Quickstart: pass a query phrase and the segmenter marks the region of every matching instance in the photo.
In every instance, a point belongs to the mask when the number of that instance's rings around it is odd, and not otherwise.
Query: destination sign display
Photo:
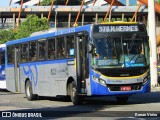
[[[138,32],[139,30],[137,25],[121,25],[115,26],[111,25],[107,26],[107,25],[102,26],[104,25],[100,26],[95,26],[94,31],[95,32],[103,33],[106,32]]]

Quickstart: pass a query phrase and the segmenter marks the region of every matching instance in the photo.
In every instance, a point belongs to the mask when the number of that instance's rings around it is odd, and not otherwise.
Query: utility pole
[[[148,0],[148,11],[149,17],[148,15],[149,25],[149,39],[151,44],[150,45],[151,48],[150,51],[151,49],[150,54],[150,66],[151,82],[151,86],[155,87],[156,86],[158,85],[158,81],[157,66],[157,49],[156,38],[156,34],[155,19],[155,7],[154,0]]]
[[[129,6],[129,0],[126,0],[126,6]]]

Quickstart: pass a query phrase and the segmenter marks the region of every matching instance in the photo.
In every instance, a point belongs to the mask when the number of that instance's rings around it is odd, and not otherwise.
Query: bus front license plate
[[[120,89],[122,91],[130,91],[131,90],[131,86],[121,86]]]

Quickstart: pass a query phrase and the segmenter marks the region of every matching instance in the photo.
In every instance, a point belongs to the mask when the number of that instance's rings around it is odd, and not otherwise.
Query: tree
[[[7,30],[0,30],[0,44],[2,44],[10,40],[11,40],[15,39],[15,35],[16,33],[11,29]]]
[[[17,29],[13,30],[14,29],[4,30],[0,30],[0,44],[2,44],[6,42],[11,40],[18,39],[30,36],[33,32],[44,30],[48,29],[49,27],[49,25],[46,18],[38,18],[38,16],[34,15],[28,15],[26,19],[25,18],[24,22],[21,23]]]
[[[160,4],[160,0],[154,0],[159,4]]]
[[[49,25],[46,18],[42,17],[44,18],[38,18],[38,15],[37,17],[34,13],[34,15],[28,15],[26,19],[25,18],[24,22],[21,23],[17,30],[17,32],[15,36],[16,40],[17,39],[30,36],[33,32],[45,30],[49,28]]]
[[[68,5],[80,5],[82,0],[69,0]],[[39,4],[42,6],[50,6],[52,2],[52,0],[44,0]],[[55,0],[54,3],[56,5],[65,5],[66,0]]]

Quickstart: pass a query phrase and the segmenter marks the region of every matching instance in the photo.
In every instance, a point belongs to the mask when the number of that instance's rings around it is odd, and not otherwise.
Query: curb
[[[160,86],[156,86],[158,87],[151,87],[151,93],[152,91],[155,92],[160,92]]]

